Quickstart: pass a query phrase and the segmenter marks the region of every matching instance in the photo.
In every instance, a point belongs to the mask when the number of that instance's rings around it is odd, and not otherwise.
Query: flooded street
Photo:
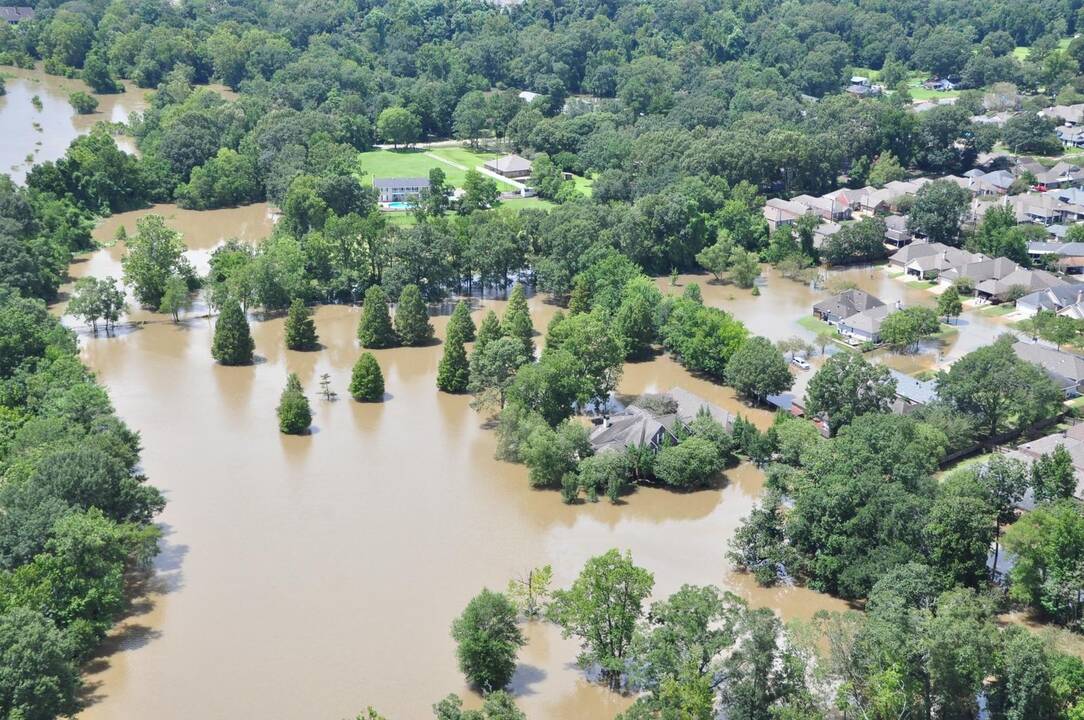
[[[314,315],[324,349],[309,354],[284,350],[282,318],[252,323],[259,362],[251,367],[220,367],[210,359],[210,321],[197,317],[178,325],[142,312],[143,328],[125,327],[113,338],[93,338],[80,328],[84,358],[107,386],[121,416],[142,434],[145,470],[170,501],[160,520],[166,532],[153,581],[87,673],[90,703],[81,718],[348,718],[370,704],[393,720],[428,717],[430,705],[449,692],[469,693],[456,666],[449,624],[481,587],[503,589],[510,578],[542,564],[553,564],[555,587],[568,585],[588,558],[612,547],[626,548],[656,577],[655,597],[664,597],[686,583],[716,583],[791,617],[808,617],[821,608],[843,609],[843,603],[803,589],[759,589],[746,577],[733,575],[724,555],[728,539],[760,494],[763,474],[748,465],[731,469],[724,487],[689,494],[641,488],[618,506],[603,503],[565,506],[556,491],[531,491],[525,468],[494,460],[495,439],[467,398],[436,392],[435,377],[441,346],[376,351],[391,396],[381,405],[361,405],[346,398],[330,403],[315,397],[321,373],[344,398],[351,368],[361,351],[354,337],[360,309],[327,305]],[[631,701],[587,682],[574,664],[577,646],[549,624],[533,623],[513,684],[518,703],[530,718],[610,718]],[[267,208],[255,207],[195,214],[160,207],[199,258],[226,237],[258,238]],[[764,426],[771,416],[741,406],[729,389],[692,377],[666,357],[627,367],[620,391],[629,395],[681,385]],[[274,411],[287,372],[297,372],[314,403],[314,433],[304,438],[280,435]],[[73,274],[120,275],[120,247],[101,250],[73,267]],[[530,304],[536,328],[543,330],[555,308],[534,297]],[[135,213],[113,217],[97,233],[107,240],[119,222],[132,230]],[[504,309],[502,301],[487,301],[475,311],[476,322],[487,308]],[[447,316],[433,319],[442,338]]]
[[[23,183],[30,165],[60,158],[74,138],[88,132],[98,121],[127,122],[130,113],[142,111],[147,105],[147,91],[125,81],[125,93],[93,96],[100,102],[97,111],[86,115],[77,114],[67,99],[75,91],[91,92],[81,80],[48,75],[40,67],[31,71],[4,65],[0,70],[5,79],[6,93],[0,97],[0,136],[5,139],[0,145],[0,172],[8,173],[16,183]],[[134,142],[129,137],[117,137],[118,146],[129,152],[135,152]],[[41,100],[41,110],[37,109],[31,101],[35,95]],[[32,155],[33,163],[28,162],[27,155]]]

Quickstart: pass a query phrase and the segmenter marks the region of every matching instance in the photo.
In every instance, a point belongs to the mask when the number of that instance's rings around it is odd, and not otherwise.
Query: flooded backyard
[[[728,539],[761,493],[763,474],[747,464],[730,470],[720,487],[688,494],[641,488],[620,504],[563,505],[557,492],[529,490],[525,468],[494,460],[495,437],[464,396],[442,395],[434,387],[441,346],[375,351],[387,381],[388,400],[379,406],[315,399],[319,377],[328,372],[334,389],[345,397],[351,367],[360,353],[354,334],[360,309],[325,305],[314,315],[324,349],[309,354],[284,350],[281,318],[252,323],[259,361],[251,367],[220,367],[210,357],[211,322],[198,316],[177,325],[138,310],[132,319],[148,321],[96,339],[79,327],[84,358],[109,390],[121,417],[142,433],[145,471],[170,500],[161,520],[165,534],[155,576],[87,673],[89,705],[80,717],[232,718],[347,718],[370,704],[393,719],[427,717],[431,704],[450,691],[470,695],[456,666],[448,625],[480,588],[503,589],[509,579],[539,565],[552,564],[557,587],[569,584],[587,559],[612,547],[632,550],[635,561],[655,574],[655,597],[664,597],[686,583],[716,583],[790,618],[807,618],[819,609],[843,609],[843,603],[803,589],[763,589],[732,571],[724,556]],[[578,646],[549,624],[531,623],[513,686],[519,706],[532,718],[611,718],[631,701],[588,682],[574,664]],[[271,228],[266,206],[198,213],[156,207],[184,234],[196,263],[225,238],[255,239]],[[667,357],[627,366],[620,391],[631,395],[680,385],[766,426],[771,415],[745,407],[724,387],[691,376]],[[287,372],[297,372],[314,401],[314,433],[304,438],[280,435],[274,411]],[[78,261],[72,275],[120,276],[121,246],[113,245]],[[110,217],[96,233],[107,242],[120,224],[131,231],[140,212]],[[535,296],[530,309],[540,333],[556,309]],[[501,313],[504,301],[488,300],[477,305],[475,320],[491,307]],[[447,316],[433,318],[442,338]]]

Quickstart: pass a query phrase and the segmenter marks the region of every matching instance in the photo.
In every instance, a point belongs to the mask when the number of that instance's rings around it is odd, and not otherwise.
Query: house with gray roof
[[[885,223],[885,243],[898,249],[910,244],[914,238],[913,234],[908,226],[908,217],[903,215],[894,214],[887,216],[883,219]]]
[[[914,259],[947,251],[950,247],[941,243],[932,242],[921,242],[915,241],[900,250],[889,257],[889,264],[896,267],[904,268]]]
[[[695,394],[679,387],[674,387],[661,396],[646,396],[627,406],[625,410],[603,419],[590,435],[590,442],[595,453],[624,451],[627,447],[646,447],[657,453],[668,442],[678,442],[678,427],[685,429],[701,413],[706,413],[728,431],[733,428],[734,418],[730,413]]]
[[[813,316],[830,324],[836,324],[861,312],[874,308],[885,306],[884,302],[867,292],[857,289],[849,289],[812,305]]]
[[[885,318],[899,307],[895,307],[883,304],[879,306],[872,307],[852,315],[840,321],[837,326],[840,334],[855,341],[876,343],[880,342],[880,329]]]
[[[422,192],[428,190],[430,186],[429,178],[417,177],[400,177],[396,178],[374,178],[373,184],[378,192],[379,203],[404,202],[415,200],[421,196]]]
[[[922,380],[890,368],[889,372],[896,382],[895,398],[891,406],[892,411],[898,414],[907,415],[937,399],[937,383],[933,380]]]
[[[1084,424],[1078,422],[1063,431],[1055,432],[1032,441],[1024,443],[1015,448],[1004,453],[1008,457],[1019,460],[1029,466],[1042,456],[1051,454],[1060,445],[1067,451],[1071,459],[1076,481],[1076,485],[1073,495],[1076,499],[1084,499]],[[1031,510],[1035,505],[1032,490],[1029,488],[1022,501],[1017,504],[1018,509]]]
[[[762,211],[763,216],[769,225],[769,229],[773,232],[780,227],[795,224],[800,217],[809,214],[818,214],[810,207],[800,203],[779,198],[772,198],[767,200]]]
[[[1067,397],[1075,397],[1079,395],[1084,384],[1084,357],[1041,344],[1019,341],[1013,344],[1013,349],[1018,358],[1041,367],[1047,374],[1063,391]]]
[[[1033,316],[1042,310],[1060,314],[1071,308],[1077,308],[1068,314],[1075,315],[1080,312],[1084,303],[1084,284],[1067,284],[1061,286],[1041,289],[1018,299],[1015,308],[1025,316]]]
[[[941,272],[938,277],[938,282],[943,285],[951,285],[960,279],[967,278],[975,285],[983,281],[993,279],[999,279],[1010,274],[1018,269],[1019,265],[1013,261],[1002,257],[992,259],[986,258],[956,266]]]
[[[985,255],[947,246],[941,245],[942,251],[931,254],[925,254],[910,261],[904,267],[907,274],[921,279],[929,279],[937,277],[942,273],[954,268],[988,259]]]
[[[976,286],[976,296],[994,302],[1002,302],[1017,294],[1021,297],[1039,290],[1067,285],[1066,281],[1047,271],[1019,268],[1013,272],[999,279],[992,279],[981,282]]]

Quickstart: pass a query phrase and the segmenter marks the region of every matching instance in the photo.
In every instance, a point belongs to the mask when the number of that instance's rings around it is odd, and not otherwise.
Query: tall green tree
[[[286,434],[302,434],[308,431],[312,420],[311,407],[296,373],[290,373],[285,387],[280,397],[277,413],[280,431]]]
[[[151,214],[137,220],[137,232],[127,238],[127,250],[122,260],[125,283],[131,286],[136,299],[143,305],[157,308],[160,304],[170,277],[178,274],[186,279],[193,275],[191,267],[183,255],[186,248],[179,233],[166,225],[164,216]]]
[[[399,342],[392,325],[387,301],[383,289],[375,285],[366,290],[362,313],[359,323],[357,334],[362,347],[379,349],[393,347]]]
[[[436,381],[439,390],[450,393],[461,393],[467,390],[470,380],[470,371],[468,358],[465,350],[463,337],[460,330],[456,328],[449,333],[445,340],[442,358],[439,362]]]
[[[937,303],[937,312],[939,316],[943,317],[948,321],[954,320],[962,313],[963,307],[958,291],[955,286],[951,286],[939,295]]]
[[[285,323],[285,343],[287,348],[291,350],[306,351],[317,349],[319,345],[315,324],[310,311],[301,299],[295,298],[291,303]]]
[[[635,631],[643,613],[643,605],[654,585],[654,578],[648,571],[634,565],[630,553],[621,554],[616,548],[590,559],[570,588],[556,591],[549,612],[550,618],[560,626],[565,636],[578,638],[581,642],[582,651],[579,657],[580,666],[598,665],[611,687],[615,687],[625,669],[625,660],[631,647]]]
[[[865,413],[886,411],[895,394],[896,384],[887,367],[872,365],[860,355],[853,353],[837,353],[827,359],[811,379],[806,390],[807,410],[811,415],[825,414],[834,433],[857,417]]]
[[[446,333],[449,337],[454,333],[458,333],[464,342],[473,342],[476,338],[476,326],[471,316],[470,303],[466,300],[460,300],[457,304],[447,324]]]
[[[223,304],[216,322],[212,346],[212,357],[223,365],[241,365],[253,363],[254,343],[245,314],[236,300],[230,299]]]
[[[762,403],[768,395],[777,394],[789,389],[793,384],[794,378],[782,353],[768,340],[760,336],[746,339],[731,357],[726,367],[726,380],[740,393]]]
[[[515,669],[517,652],[526,642],[516,623],[517,612],[514,605],[502,594],[483,589],[481,593],[473,598],[459,617],[452,623],[452,636],[457,644],[457,656],[460,668],[471,684],[486,693],[504,688],[510,682]]]
[[[500,325],[502,333],[507,337],[514,338],[520,342],[525,356],[529,358],[533,358],[535,349],[533,338],[534,330],[528,308],[524,286],[521,284],[517,284],[510,296],[505,312]]]
[[[427,308],[417,285],[409,284],[402,289],[396,309],[394,325],[401,344],[408,346],[416,346],[426,344],[433,339],[434,329],[429,319]]]
[[[385,387],[383,375],[375,356],[367,352],[360,355],[353,368],[349,391],[352,397],[359,402],[378,402],[383,399]]]

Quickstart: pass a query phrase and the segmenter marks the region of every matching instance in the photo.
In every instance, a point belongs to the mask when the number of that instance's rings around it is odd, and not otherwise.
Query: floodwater
[[[80,327],[83,356],[108,388],[121,417],[141,432],[145,472],[168,496],[161,553],[145,592],[87,670],[88,698],[85,720],[266,717],[296,719],[352,717],[369,704],[394,720],[429,717],[429,706],[451,691],[476,704],[456,666],[449,623],[482,587],[500,589],[530,568],[551,563],[556,587],[569,585],[587,559],[614,547],[631,550],[635,561],[655,574],[657,599],[687,583],[720,585],[791,618],[807,618],[820,609],[843,610],[843,602],[800,588],[762,589],[732,570],[724,556],[728,540],[761,493],[763,475],[748,464],[729,470],[719,487],[690,493],[641,488],[615,507],[606,502],[565,506],[555,491],[529,490],[525,468],[494,460],[495,437],[465,396],[442,395],[434,387],[441,346],[376,351],[389,394],[381,405],[359,405],[346,397],[351,367],[361,352],[354,337],[359,308],[325,305],[314,314],[323,349],[309,354],[284,350],[282,318],[251,323],[259,361],[251,367],[220,367],[210,358],[211,323],[197,311],[179,325],[139,310],[114,338],[92,337]],[[631,701],[589,682],[575,664],[577,645],[548,623],[529,623],[513,686],[517,702],[532,720],[612,717]],[[163,209],[199,257],[227,237],[254,238],[269,227],[266,206],[200,213]],[[728,389],[694,377],[664,357],[627,366],[619,391],[634,394],[681,385],[764,426],[771,416],[741,406]],[[313,402],[315,425],[310,436],[288,437],[278,433],[274,409],[288,372],[297,372]],[[73,274],[120,275],[118,246],[100,250],[73,267]],[[536,296],[529,301],[536,327],[542,332],[555,309]],[[134,213],[112,217],[98,235],[108,240],[119,223],[132,230]],[[342,399],[329,403],[316,395],[324,372]],[[505,302],[486,299],[474,311],[476,322],[489,307],[501,312]],[[448,316],[433,319],[442,338]]]
[[[0,71],[5,76],[6,94],[0,97],[0,135],[6,139],[0,146],[0,172],[8,173],[18,183],[22,183],[31,165],[62,157],[70,144],[77,136],[88,133],[98,121],[127,122],[131,112],[142,112],[147,104],[147,92],[124,80],[125,93],[93,95],[100,102],[97,111],[86,115],[78,115],[67,100],[73,91],[92,92],[82,80],[49,75],[40,66],[33,70],[4,66]],[[121,136],[116,138],[119,146],[128,153],[136,151],[131,138]],[[32,103],[34,95],[40,98],[42,106],[39,111]],[[32,155],[32,161],[28,161],[27,155]]]
[[[752,333],[776,341],[796,336],[812,342],[816,333],[798,324],[799,319],[812,316],[812,305],[831,295],[831,288],[856,287],[870,293],[890,305],[936,307],[937,296],[926,289],[915,287],[891,275],[887,266],[863,266],[823,272],[819,287],[780,276],[774,268],[764,264],[758,285],[760,296],[753,295],[751,289],[741,289],[731,284],[715,282],[710,275],[680,275],[677,287],[671,287],[670,278],[658,278],[658,286],[665,292],[681,293],[687,284],[694,282],[699,285],[705,304],[724,309],[743,321]],[[1004,318],[986,316],[965,306],[965,313],[952,323],[957,331],[940,342],[924,342],[916,354],[902,354],[879,350],[866,356],[902,372],[910,373],[942,367],[978,348],[991,343],[1004,333],[1013,332]]]
[[[8,173],[15,182],[22,184],[31,165],[62,157],[73,139],[89,132],[98,121],[126,123],[133,112],[143,112],[147,106],[151,90],[140,88],[130,81],[122,80],[125,93],[95,95],[82,80],[45,74],[40,63],[33,70],[0,65],[0,74],[5,78],[6,94],[0,96],[0,136],[5,139],[0,145],[0,173]],[[100,103],[95,113],[80,116],[71,106],[67,97],[74,91],[90,92]],[[133,137],[118,134],[115,138],[122,151],[137,153]],[[236,100],[237,94],[224,86],[211,84],[206,86],[229,100]],[[32,100],[35,95],[41,100],[41,110],[34,107]]]

